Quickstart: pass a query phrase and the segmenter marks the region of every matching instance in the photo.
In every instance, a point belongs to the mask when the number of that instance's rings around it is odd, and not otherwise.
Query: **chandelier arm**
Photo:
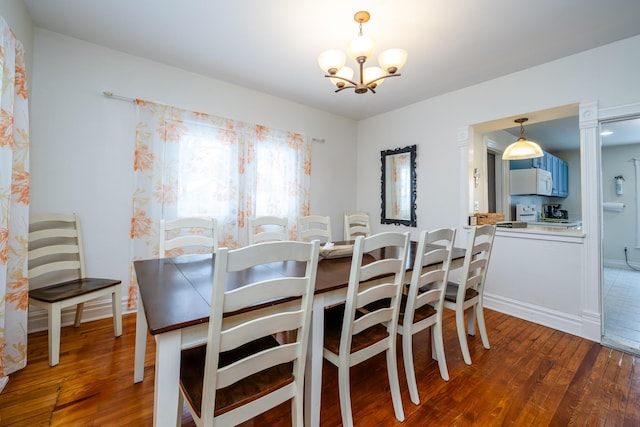
[[[341,91],[345,89],[355,89],[355,86],[351,85],[352,86],[346,86],[346,85],[342,87],[335,90],[334,92],[336,93]]]
[[[347,82],[355,86],[358,84],[356,82],[346,78],[339,76],[326,74],[325,77],[332,78],[336,78]]]
[[[368,86],[373,83],[379,80],[391,77],[400,76],[402,75],[400,74],[387,74],[387,75],[379,77],[368,82],[365,84]]]

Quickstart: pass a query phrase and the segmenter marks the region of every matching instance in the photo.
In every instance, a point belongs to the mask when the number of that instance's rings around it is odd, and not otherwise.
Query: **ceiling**
[[[578,115],[564,118],[546,121],[528,125],[525,122],[525,137],[530,140],[538,142],[545,151],[556,151],[580,149],[580,141],[579,122]],[[626,118],[627,119],[608,122],[601,124],[601,130],[603,133],[601,137],[603,147],[633,144],[640,144],[640,118],[636,117]],[[514,142],[520,134],[520,127],[518,126],[504,130],[514,136]]]
[[[526,3],[512,0],[467,1],[463,0],[326,0],[320,1],[274,0],[265,1],[245,0],[220,1],[206,0],[24,0],[35,26],[259,91],[356,120],[367,118],[442,94],[619,40],[640,34],[640,0],[538,0]],[[400,47],[408,51],[408,60],[399,78],[387,79],[375,93],[357,94],[350,90],[334,93],[332,86],[317,64],[317,55],[329,48],[343,49],[359,28],[352,15],[359,10],[369,10],[372,19],[363,25],[363,32],[377,41],[377,53],[387,48]]]

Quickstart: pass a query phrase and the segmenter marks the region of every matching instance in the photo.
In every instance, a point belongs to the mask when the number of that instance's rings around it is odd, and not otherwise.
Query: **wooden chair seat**
[[[437,310],[432,306],[427,304],[415,310],[413,322],[416,323],[428,318],[437,314]],[[405,311],[408,299],[407,295],[402,295],[401,302],[398,325],[404,325],[404,319]]]
[[[445,300],[451,302],[455,303],[457,298],[458,287],[458,283],[449,282],[447,286],[447,290],[445,296]],[[465,292],[465,301],[471,300],[479,295],[478,291],[474,289],[467,289]]]
[[[48,303],[53,303],[88,294],[104,289],[121,284],[121,280],[97,278],[81,278],[53,285],[31,290],[29,292],[29,298]]]
[[[425,305],[416,310],[414,316],[414,323],[418,322],[425,319],[437,314],[437,310],[433,306],[429,305]],[[403,325],[405,311],[407,304],[408,296],[404,294],[401,297],[401,304],[399,310],[399,325]],[[366,305],[364,308],[368,311],[374,311],[381,308],[385,306],[385,303],[382,299],[374,303]],[[388,302],[386,304],[388,307]]]
[[[325,310],[325,336],[324,347],[336,354],[339,352],[340,341],[344,315],[345,305],[343,304],[329,308]],[[369,328],[358,334],[353,335],[351,343],[351,354],[359,351],[377,342],[381,341],[389,336],[387,329],[381,325],[377,325]],[[356,318],[361,318],[365,314],[356,310]]]
[[[218,416],[239,407],[268,394],[293,382],[293,363],[287,363],[272,367],[245,378],[230,386],[217,391],[216,398],[214,416]],[[200,346],[182,351],[180,373],[182,380],[181,387],[187,400],[195,411],[198,417],[202,416],[201,412],[206,346]],[[220,353],[219,367],[227,366],[250,355],[280,345],[275,338],[269,336],[251,342],[231,351]]]

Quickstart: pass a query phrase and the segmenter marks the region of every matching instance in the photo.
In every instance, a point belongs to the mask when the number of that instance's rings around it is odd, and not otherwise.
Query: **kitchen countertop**
[[[513,238],[520,238],[538,240],[544,240],[561,241],[577,243],[583,243],[585,235],[583,228],[572,228],[543,225],[534,225],[528,222],[527,227],[521,228],[508,228],[496,227],[496,235]]]
[[[547,227],[560,228],[577,229],[582,227],[582,222],[577,220],[567,220],[565,221],[536,221],[528,222],[527,225],[529,227],[533,226],[536,227]]]

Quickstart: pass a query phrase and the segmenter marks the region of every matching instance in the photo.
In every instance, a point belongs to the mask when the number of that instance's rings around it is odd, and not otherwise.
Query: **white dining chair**
[[[387,368],[395,416],[400,421],[404,421],[404,415],[398,377],[396,353],[396,339],[398,316],[410,233],[386,232],[366,237],[358,236],[355,241],[346,299],[346,303],[325,311],[324,358],[338,367],[338,378],[341,414],[343,425],[349,427],[353,425],[350,390],[350,368],[382,352],[386,352]],[[363,261],[365,255],[384,248],[385,258]],[[362,310],[368,303],[376,306],[365,314]]]
[[[122,312],[121,281],[116,279],[86,277],[83,244],[79,216],[75,213],[44,213],[30,216],[28,245],[29,304],[34,305],[47,310],[48,320],[48,349],[49,365],[54,366],[59,364],[61,323],[62,310],[67,307],[76,306],[74,327],[80,327],[85,302],[107,296],[111,297],[114,333],[117,337],[122,335]]]
[[[429,328],[432,354],[432,358],[438,362],[440,374],[443,380],[449,381],[443,342],[442,321],[443,303],[451,261],[453,244],[455,240],[456,230],[452,228],[443,228],[430,231],[422,231],[419,238],[408,292],[402,296],[399,318],[398,333],[402,335],[403,357],[407,382],[411,400],[416,405],[420,404],[415,373],[413,351],[413,336],[417,333]]]
[[[286,218],[274,216],[262,216],[249,218],[249,244],[253,244],[271,241],[284,241],[289,240],[288,229],[288,219]]]
[[[179,415],[185,401],[197,426],[226,426],[237,425],[287,401],[291,401],[292,426],[303,426],[304,375],[319,250],[319,242],[284,241],[261,243],[230,251],[223,247],[216,253],[207,341],[206,345],[183,350],[181,355]],[[251,282],[231,289],[226,289],[231,277],[244,277],[241,273],[261,265],[286,261],[304,262],[303,275],[276,278]],[[293,337],[290,341],[280,342],[273,337],[277,335]],[[288,301],[280,304],[273,304],[278,300]]]
[[[454,310],[456,314],[456,324],[459,341],[465,364],[472,365],[466,334],[475,335],[475,328],[476,318],[484,348],[491,349],[486,328],[483,309],[483,297],[485,281],[494,239],[496,226],[491,224],[472,227],[463,264],[460,271],[459,282],[449,281],[446,290],[444,302],[444,307]],[[465,329],[464,315],[467,312],[467,329]]]
[[[369,216],[366,212],[356,211],[347,211],[344,215],[344,237],[345,241],[349,241],[353,240],[358,236],[362,236],[367,237],[371,235],[370,221]]]
[[[298,218],[298,235],[300,241],[311,241],[315,239],[326,242],[332,242],[331,220],[329,216],[310,215]]]
[[[160,230],[159,253],[160,257],[173,257],[183,255],[190,253],[213,253],[217,251],[218,247],[218,243],[217,222],[215,218],[205,217],[182,217],[168,220],[162,219],[160,222]]]

